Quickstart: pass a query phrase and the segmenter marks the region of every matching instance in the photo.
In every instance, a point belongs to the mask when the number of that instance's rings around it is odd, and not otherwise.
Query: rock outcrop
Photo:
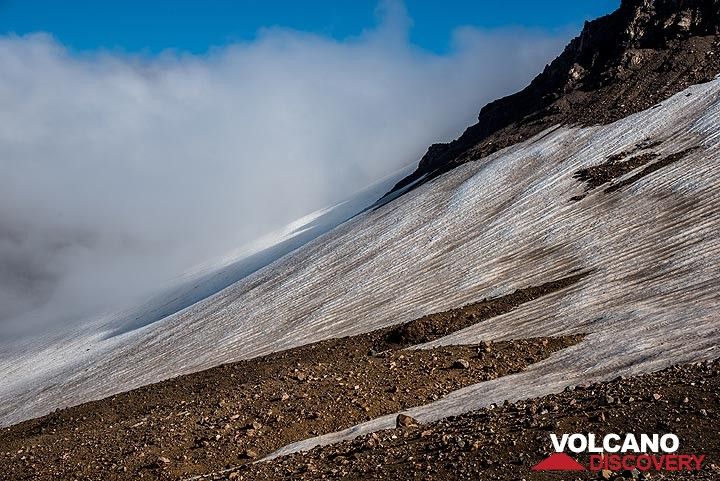
[[[522,91],[490,103],[481,109],[477,124],[470,127],[457,139],[449,143],[432,145],[421,160],[416,171],[395,185],[393,192],[420,179],[427,181],[467,161],[474,160],[526,139],[553,125],[562,124],[606,124],[651,107],[694,84],[712,80],[720,71],[720,0],[623,0],[619,9],[611,14],[586,23],[580,35],[572,40],[560,56],[556,59]]]

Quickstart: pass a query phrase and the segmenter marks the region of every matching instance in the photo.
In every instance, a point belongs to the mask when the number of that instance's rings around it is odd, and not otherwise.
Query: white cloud
[[[451,139],[473,122],[482,104],[523,87],[562,47],[570,35],[537,32],[457,30],[455,49],[444,57],[419,50],[406,41],[409,21],[397,3],[390,3],[379,26],[356,38],[340,41],[305,33],[275,28],[262,31],[254,42],[224,46],[203,56],[169,53],[151,57],[102,52],[76,55],[45,34],[0,37],[0,282],[0,329],[19,322],[65,321],[131,300],[200,262],[234,248],[315,209],[340,201],[351,193],[419,158],[431,142]]]

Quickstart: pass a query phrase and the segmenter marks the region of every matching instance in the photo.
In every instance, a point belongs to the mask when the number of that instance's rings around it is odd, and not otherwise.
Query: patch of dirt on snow
[[[610,193],[618,190],[626,186],[634,183],[642,178],[659,170],[665,167],[681,160],[686,156],[699,148],[700,147],[692,147],[669,155],[644,167],[641,171],[634,175],[617,183],[612,184],[603,191],[606,193]]]
[[[661,142],[646,142],[637,146],[630,151],[609,156],[602,164],[592,166],[579,170],[574,174],[574,178],[586,184],[585,193],[581,195],[572,197],[570,201],[578,201],[597,188],[609,183],[612,183],[604,189],[604,193],[611,193],[636,182],[642,178],[676,162],[680,161],[689,154],[697,150],[698,146],[690,147],[674,153],[667,155],[659,160],[654,161],[660,154],[646,150],[657,145]],[[618,182],[614,181],[640,168],[645,167],[631,176]],[[637,152],[645,151],[634,156]]]
[[[573,285],[588,274],[580,273],[540,285],[517,290],[511,294],[491,299],[487,299],[458,308],[425,316],[390,329],[384,337],[381,343],[376,346],[376,350],[381,350],[389,347],[396,348],[426,343],[448,335],[482,321],[508,312],[529,301]]]

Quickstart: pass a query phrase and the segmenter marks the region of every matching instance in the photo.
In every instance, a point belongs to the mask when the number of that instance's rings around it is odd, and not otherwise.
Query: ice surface
[[[173,315],[110,337],[108,323],[98,321],[61,342],[30,347],[19,363],[11,357],[0,361],[0,422],[5,424],[177,375],[334,336],[356,334],[564,276],[574,269],[592,269],[592,273],[575,286],[523,305],[516,310],[441,339],[438,343],[471,343],[483,340],[588,332],[586,340],[518,374],[464,388],[432,404],[408,411],[422,422],[507,399],[541,395],[577,383],[657,369],[671,364],[716,356],[720,330],[720,169],[720,80],[690,88],[658,106],[608,126],[555,129],[486,158],[462,166],[384,206],[357,217],[212,296]],[[702,147],[680,160],[608,195],[598,189],[579,202],[568,201],[585,187],[572,176],[578,169],[603,162],[607,156],[629,149],[647,139],[664,141],[652,149],[664,156],[694,145]],[[289,446],[283,453],[349,437],[359,433],[391,426],[395,416],[387,416],[353,428]]]

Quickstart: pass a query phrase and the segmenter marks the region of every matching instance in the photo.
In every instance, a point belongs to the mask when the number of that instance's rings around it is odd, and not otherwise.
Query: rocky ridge
[[[415,187],[466,162],[477,159],[529,138],[553,126],[573,124],[588,125],[607,124],[649,108],[692,85],[709,81],[720,73],[720,0],[623,0],[619,9],[611,14],[586,23],[580,35],[522,91],[490,103],[480,110],[477,123],[452,142],[431,145],[414,172],[396,184],[387,197],[405,187]]]

